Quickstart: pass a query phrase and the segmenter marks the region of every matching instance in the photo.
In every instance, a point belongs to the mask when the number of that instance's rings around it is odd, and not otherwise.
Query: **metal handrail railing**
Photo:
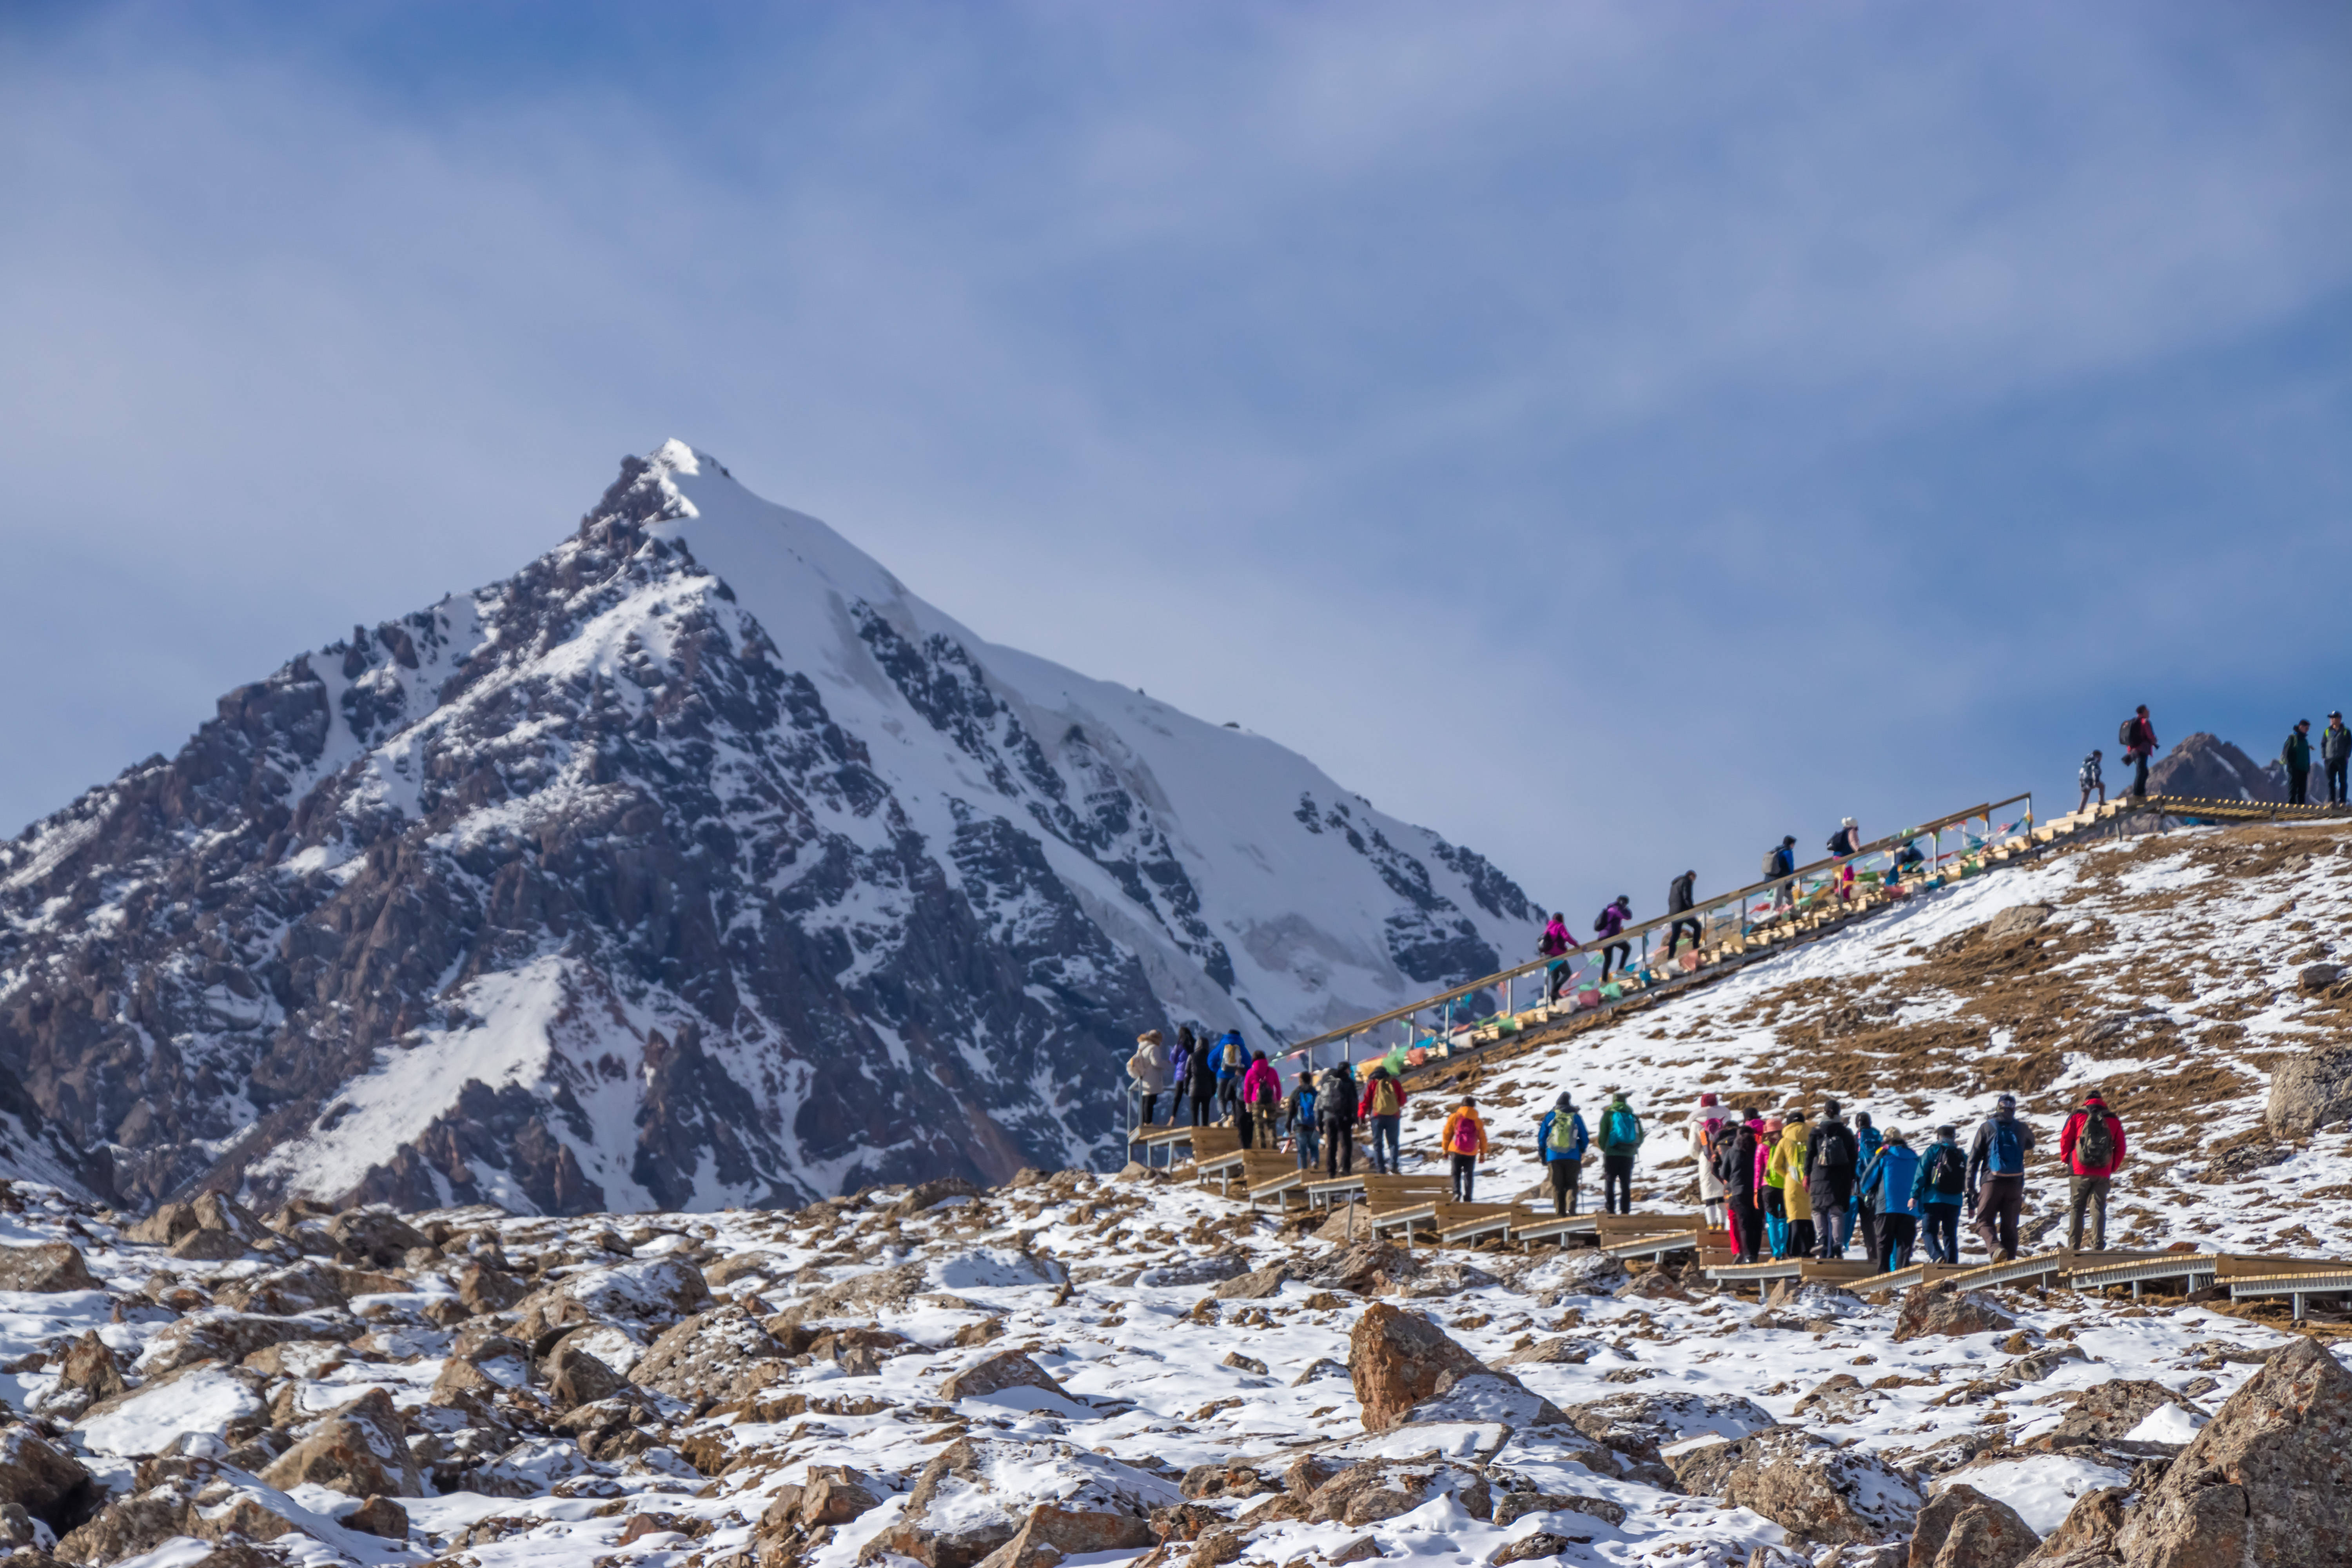
[[[1749,900],[1769,896],[1769,911],[1796,910],[1819,902],[1847,869],[1880,855],[1890,856],[1930,834],[1937,840],[1934,854],[1920,862],[1920,876],[1931,877],[1990,847],[1994,837],[1993,814],[2021,802],[2027,806],[2020,826],[2030,836],[2033,822],[2031,791],[1926,822],[1865,844],[1850,855],[1832,857],[1695,904],[1691,908],[1624,927],[1615,937],[1577,947],[1559,957],[1545,955],[1284,1047],[1277,1056],[1286,1060],[1398,1021],[1409,1022],[1423,1011],[1450,1008],[1452,1004],[1499,986],[1507,990],[1517,978],[1548,969],[1553,963],[1567,962],[1572,981],[1576,966],[1613,944],[1640,940],[1646,965],[1650,936],[1681,924],[1697,922],[1703,949],[1712,922],[1719,942],[1733,921],[1717,916],[1736,905],[1741,938],[1751,932]],[[1962,827],[1963,846],[1948,855],[1942,846],[1943,834],[1956,826]],[[1986,834],[1971,847],[1964,825],[1979,817],[1986,822]]]

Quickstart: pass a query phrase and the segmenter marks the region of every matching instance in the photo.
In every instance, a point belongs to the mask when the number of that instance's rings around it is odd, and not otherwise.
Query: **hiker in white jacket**
[[[1709,1226],[1721,1229],[1726,1225],[1727,1191],[1715,1170],[1709,1149],[1710,1136],[1727,1117],[1716,1093],[1702,1093],[1699,1103],[1687,1123],[1686,1139],[1698,1168],[1700,1194]]]
[[[1161,1032],[1154,1029],[1139,1035],[1136,1049],[1126,1066],[1131,1084],[1130,1091],[1139,1099],[1138,1128],[1152,1127],[1158,1097],[1171,1088],[1171,1068],[1163,1047]],[[1174,1114],[1171,1107],[1171,1125]]]

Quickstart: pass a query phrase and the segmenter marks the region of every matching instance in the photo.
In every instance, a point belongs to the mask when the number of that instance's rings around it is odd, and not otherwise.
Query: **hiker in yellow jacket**
[[[1810,1194],[1804,1176],[1805,1150],[1811,1129],[1801,1109],[1790,1111],[1768,1164],[1768,1178],[1780,1184],[1789,1227],[1789,1257],[1811,1257],[1815,1240]]]
[[[1489,1145],[1486,1129],[1471,1098],[1466,1095],[1444,1124],[1439,1142],[1450,1158],[1454,1201],[1465,1204],[1472,1201],[1476,1163],[1489,1153]]]

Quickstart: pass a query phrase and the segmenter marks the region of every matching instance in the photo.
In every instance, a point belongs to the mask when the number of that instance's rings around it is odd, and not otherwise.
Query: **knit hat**
[[[1702,1093],[1699,1098],[1699,1104],[1702,1108],[1714,1107],[1719,1105],[1719,1098],[1717,1094],[1710,1091]]]

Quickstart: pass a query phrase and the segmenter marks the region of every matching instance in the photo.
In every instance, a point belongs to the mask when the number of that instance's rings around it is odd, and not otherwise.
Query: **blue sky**
[[[625,453],[681,436],[772,499],[820,514],[981,633],[1284,740],[1375,801],[1486,851],[1543,900],[1584,914],[1621,889],[1646,915],[1685,865],[1727,884],[1786,829],[1811,848],[1849,811],[1870,831],[2027,787],[2071,803],[2074,763],[2143,700],[2167,739],[2210,728],[2267,757],[2291,721],[2352,700],[2352,12],[2326,5],[89,5],[0,7],[0,451],[13,479],[0,585],[0,817],[22,824],[150,752],[174,750],[220,693],[304,648],[508,572],[564,534]]]

